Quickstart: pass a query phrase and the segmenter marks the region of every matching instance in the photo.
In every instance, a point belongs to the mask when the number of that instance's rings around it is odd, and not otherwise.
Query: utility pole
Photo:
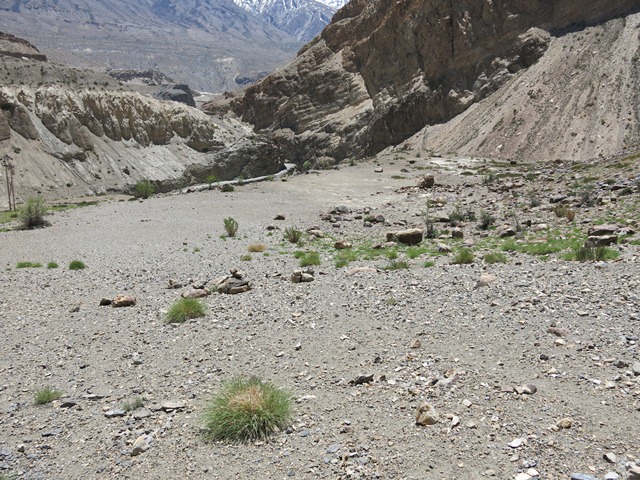
[[[12,158],[6,154],[0,159],[0,164],[5,168],[5,172],[7,187],[7,191],[9,203],[9,211],[16,210],[15,195],[13,179],[14,171],[14,166],[12,162]]]

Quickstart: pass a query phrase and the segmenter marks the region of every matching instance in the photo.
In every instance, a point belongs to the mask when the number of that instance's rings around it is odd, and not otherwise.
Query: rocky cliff
[[[179,187],[203,180],[207,175],[214,174],[221,179],[231,179],[241,175],[246,177],[276,173],[282,166],[278,149],[269,141],[253,133],[249,127],[232,120],[224,120],[172,101],[161,101],[118,87],[116,80],[84,70],[74,70],[42,62],[6,57],[0,59],[0,156],[10,154],[15,165],[15,191],[23,199],[38,192],[51,198],[74,197],[112,192],[130,192],[136,183],[147,178],[162,190]],[[0,196],[5,187],[2,181]]]
[[[577,31],[601,31],[608,20],[620,18],[624,46],[618,50],[625,53],[624,70],[629,71],[634,66],[633,56],[638,47],[638,37],[632,32],[639,19],[632,15],[640,10],[637,0],[548,1],[538,0],[464,0],[457,2],[446,0],[354,0],[339,11],[320,37],[303,49],[292,63],[261,81],[231,103],[231,107],[241,119],[254,125],[257,130],[275,133],[288,146],[290,155],[301,162],[309,158],[329,162],[346,158],[371,155],[390,145],[395,145],[420,131],[423,127],[447,122],[518,78],[523,78],[549,52],[564,48],[566,59],[573,62],[580,48]],[[529,101],[550,102],[556,93],[536,82],[551,81],[566,71],[568,65],[559,58],[555,64],[560,70],[547,72],[538,78],[524,81],[537,92]],[[602,65],[612,60],[604,42],[615,42],[616,35],[606,33],[596,55]],[[589,80],[579,84],[582,89],[590,85],[597,91],[600,80],[581,67],[573,77],[587,76]],[[606,84],[624,84],[624,76],[609,77]],[[606,150],[608,139],[596,138],[593,143]],[[582,155],[590,155],[598,150],[594,146],[580,150]],[[517,153],[526,156],[533,154],[532,146]],[[637,121],[637,108],[628,113]],[[581,59],[590,56],[584,51]]]

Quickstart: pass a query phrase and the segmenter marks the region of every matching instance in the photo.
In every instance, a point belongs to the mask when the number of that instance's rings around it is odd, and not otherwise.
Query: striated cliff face
[[[273,143],[253,133],[249,127],[233,120],[223,120],[177,102],[161,101],[128,91],[93,85],[92,80],[84,84],[73,83],[68,80],[64,82],[30,83],[16,82],[0,85],[0,155],[9,154],[15,165],[15,192],[23,199],[38,192],[50,198],[74,197],[112,192],[128,192],[140,181],[148,178],[162,190],[193,184],[212,173],[221,179],[231,179],[241,175],[248,177],[277,172],[281,167],[280,153]],[[51,78],[52,74],[44,69],[54,70],[57,75],[82,74],[51,65],[35,66],[25,74],[26,60],[4,59],[5,71],[18,72],[33,80],[39,74]]]
[[[257,130],[273,132],[283,141],[292,157],[301,162],[311,158],[328,161],[373,154],[390,145],[395,145],[417,133],[425,126],[445,123],[464,112],[471,106],[493,94],[515,78],[524,75],[546,55],[552,45],[572,40],[571,34],[593,25],[601,26],[609,20],[628,16],[640,10],[637,0],[548,1],[538,0],[463,0],[456,2],[448,0],[354,0],[339,11],[320,37],[303,49],[292,63],[264,79],[231,102],[231,107],[241,119],[254,125]],[[638,42],[626,35],[626,49],[634,50],[628,43]],[[601,63],[611,60],[603,47]],[[574,53],[570,50],[564,53],[571,59]],[[538,96],[539,101],[549,101],[547,97]],[[220,107],[211,105],[209,109],[219,111]]]

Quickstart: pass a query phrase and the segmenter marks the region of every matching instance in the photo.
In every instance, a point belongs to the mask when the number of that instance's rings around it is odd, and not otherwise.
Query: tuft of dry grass
[[[254,253],[258,253],[263,252],[267,250],[267,245],[262,243],[257,243],[259,244],[250,244],[247,248],[249,252]]]

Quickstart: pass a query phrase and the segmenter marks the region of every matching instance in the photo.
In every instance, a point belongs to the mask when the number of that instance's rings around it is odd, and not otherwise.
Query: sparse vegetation
[[[474,255],[472,251],[466,248],[464,248],[457,251],[452,261],[453,264],[470,264],[474,262]]]
[[[224,228],[228,237],[235,237],[236,234],[239,226],[236,220],[231,217],[228,217],[223,220]]]
[[[500,252],[491,252],[493,253],[488,253],[484,255],[483,259],[485,263],[490,264],[503,263],[507,263],[507,259],[506,255]]]
[[[35,403],[38,405],[44,405],[52,402],[61,398],[63,393],[49,386],[47,386],[36,392],[35,397]]]
[[[233,185],[229,183],[222,184],[221,191],[225,193],[233,192],[235,189]]]
[[[258,244],[251,244],[247,247],[249,252],[252,253],[258,253],[263,252],[267,250],[267,245],[262,243]]]
[[[78,270],[85,269],[86,267],[85,263],[79,260],[74,260],[70,262],[69,266],[69,270]]]
[[[172,305],[165,316],[165,323],[184,323],[186,320],[204,317],[206,313],[204,305],[197,299],[187,298],[181,298]]]
[[[313,265],[317,266],[321,264],[319,252],[315,251],[297,251],[293,254],[299,261],[299,265],[302,267],[312,266]]]
[[[47,263],[47,268],[50,269],[55,269],[59,267],[59,266],[56,262],[52,261]]]
[[[389,263],[385,266],[382,268],[385,270],[392,270],[390,271],[397,270],[408,269],[409,265],[407,261],[394,259],[390,259]]]
[[[208,183],[208,187],[210,191],[213,187],[213,184],[217,182],[218,180],[217,176],[213,174],[206,176],[206,183]]]
[[[582,262],[614,260],[619,257],[619,252],[611,248],[602,246],[600,247],[584,246],[584,245],[575,248],[563,257],[564,259]]]
[[[44,199],[40,196],[29,197],[23,207],[18,211],[18,216],[21,226],[21,228],[26,230],[31,229],[39,228],[49,225],[44,216],[48,213],[48,208]]]
[[[25,262],[19,262],[16,264],[16,268],[20,269],[25,268],[39,268],[43,266],[41,263],[35,262],[23,261]]]
[[[135,397],[134,399],[128,402],[126,402],[122,405],[122,409],[126,412],[128,412],[136,410],[144,407],[144,401],[143,399],[139,397]]]
[[[240,257],[241,262],[242,261],[250,261],[252,260],[252,256],[249,254],[245,254]]]
[[[147,180],[143,180],[135,185],[135,191],[134,195],[136,198],[147,199],[154,195],[156,191],[155,187],[151,182]]]
[[[495,217],[493,216],[489,213],[483,210],[480,214],[480,220],[479,218],[478,228],[482,230],[487,230],[493,226],[495,222]]]
[[[291,423],[293,398],[289,393],[277,387],[271,383],[264,382],[255,377],[246,378],[238,377],[228,382],[223,383],[219,393],[210,401],[204,414],[204,424],[205,436],[211,441],[247,442],[265,438],[286,428]]]
[[[287,227],[284,231],[284,238],[291,243],[296,244],[298,244],[301,240],[303,236],[303,231],[299,230],[294,227]]]

